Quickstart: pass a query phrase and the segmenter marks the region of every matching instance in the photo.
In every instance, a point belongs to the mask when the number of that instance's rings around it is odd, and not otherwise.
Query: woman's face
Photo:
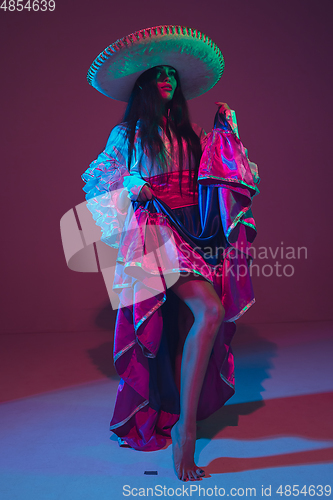
[[[157,69],[156,84],[163,101],[167,102],[172,99],[177,86],[176,71],[173,67],[169,66],[158,66]]]

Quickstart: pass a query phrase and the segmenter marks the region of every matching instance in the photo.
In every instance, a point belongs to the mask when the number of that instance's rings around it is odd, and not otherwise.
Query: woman
[[[113,44],[99,56],[88,73],[88,82],[110,97],[129,101],[123,121],[112,131],[105,150],[83,176],[90,208],[98,225],[102,227],[104,243],[119,248],[114,285],[120,299],[115,332],[114,359],[118,373],[121,377],[111,427],[123,444],[142,450],[159,449],[171,433],[175,471],[180,480],[200,480],[205,473],[194,462],[197,419],[205,418],[224,404],[234,392],[233,373],[233,359],[230,344],[235,329],[234,322],[254,301],[249,274],[243,274],[239,283],[232,279],[234,264],[248,266],[246,250],[254,236],[253,220],[250,211],[251,199],[257,191],[244,148],[239,140],[229,107],[219,102],[215,132],[207,139],[204,132],[190,124],[183,86],[188,97],[199,95],[216,83],[223,72],[223,59],[219,50],[206,36],[187,28],[165,26],[140,31]],[[230,202],[239,209],[230,214]],[[193,58],[198,72],[193,76]],[[110,78],[110,67],[117,76]]]

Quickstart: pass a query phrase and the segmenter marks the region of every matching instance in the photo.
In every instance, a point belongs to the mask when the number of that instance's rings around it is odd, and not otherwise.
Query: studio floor
[[[120,447],[109,428],[118,381],[112,363],[112,333],[10,334],[1,336],[0,364],[1,386],[0,447],[0,500],[115,500],[134,497],[185,498],[256,496],[260,498],[315,497],[333,498],[333,396],[333,323],[319,322],[315,323],[289,323],[252,325],[240,324],[233,345],[236,367],[236,394],[227,405],[207,420],[199,423],[195,457],[198,465],[206,469],[206,478],[197,483],[181,483],[175,476],[172,465],[171,445],[157,452],[140,452]],[[157,471],[157,475],[147,475],[144,471]]]

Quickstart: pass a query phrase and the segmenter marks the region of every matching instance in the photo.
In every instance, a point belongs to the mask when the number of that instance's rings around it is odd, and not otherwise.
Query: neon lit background
[[[295,436],[299,428],[303,442],[281,443],[282,461],[274,456],[271,467],[286,467],[291,464],[307,464],[299,473],[305,478],[318,472],[321,463],[332,460],[332,444],[323,444],[324,451],[310,452],[305,442],[316,440],[328,443],[330,427],[324,415],[331,400],[312,394],[331,391],[327,342],[332,336],[332,239],[331,202],[332,170],[331,150],[332,134],[332,3],[328,0],[317,2],[305,0],[249,0],[197,2],[189,0],[111,2],[107,0],[57,0],[55,12],[0,12],[1,105],[2,233],[1,342],[2,400],[6,401],[89,382],[101,382],[107,394],[108,378],[115,376],[110,359],[114,317],[101,274],[73,273],[66,267],[59,230],[59,222],[64,213],[84,200],[80,175],[104,147],[110,130],[121,117],[124,106],[101,95],[88,85],[85,78],[90,64],[101,50],[117,39],[140,28],[162,24],[180,24],[194,27],[208,34],[221,49],[226,61],[225,72],[219,84],[207,94],[189,103],[193,121],[210,130],[215,112],[214,101],[225,101],[236,111],[241,138],[252,160],[259,164],[261,195],[255,199],[254,212],[259,232],[255,246],[271,247],[273,252],[282,247],[307,247],[307,258],[291,261],[296,270],[292,277],[253,277],[257,303],[245,316],[239,329],[238,360],[239,396],[232,403],[236,409],[226,420],[231,427],[238,417],[255,411],[259,392],[273,398],[253,425],[247,420],[240,434],[222,434],[224,439],[274,439],[278,436]],[[261,461],[247,448],[237,455],[235,469],[228,462],[211,464],[211,473],[261,469],[267,466],[266,448],[259,445]],[[51,480],[45,468],[37,490],[43,499],[67,471],[60,468]],[[19,402],[17,421],[9,413],[13,428],[23,430],[29,414],[29,398]],[[9,441],[6,446],[19,451],[11,457],[13,470],[24,471],[28,492],[32,471],[18,457],[22,452]],[[90,462],[110,453],[105,443],[71,472],[76,481]],[[107,401],[103,405],[98,425],[103,437],[111,414],[112,397]],[[88,404],[83,388],[78,397],[78,406],[86,414]],[[281,424],[291,413],[296,416],[288,429]],[[78,410],[73,418],[85,428],[84,416]],[[305,422],[301,417],[315,405],[318,409]],[[61,463],[64,447],[53,455],[54,463]],[[63,498],[72,498],[76,487],[73,482]],[[97,416],[89,413],[89,429],[95,424]],[[290,396],[301,397],[290,411]],[[250,477],[237,475],[236,487]],[[262,353],[251,368],[253,352]],[[324,465],[319,473],[328,478],[328,466]],[[82,458],[86,452],[79,445],[75,452]],[[38,432],[25,447],[35,446]],[[32,426],[40,428],[40,421],[31,417]],[[68,415],[67,398],[65,393],[63,411]],[[44,416],[44,422],[55,415],[52,410]],[[8,472],[10,478],[21,477],[19,472]],[[281,376],[267,375],[274,367]],[[253,462],[240,463],[242,454]],[[290,449],[304,455],[288,456]],[[262,436],[257,430],[268,422]],[[304,341],[309,349],[300,354]],[[263,262],[273,265],[278,257]],[[314,429],[326,425],[318,435]],[[298,323],[295,328],[280,325]],[[251,405],[237,409],[237,403]],[[49,451],[52,447],[52,440],[45,445]]]

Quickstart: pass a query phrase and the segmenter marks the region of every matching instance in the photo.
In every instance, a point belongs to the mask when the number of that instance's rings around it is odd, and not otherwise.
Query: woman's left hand
[[[155,195],[152,189],[146,183],[142,188],[137,199],[137,201],[143,202],[146,201],[151,200]]]

